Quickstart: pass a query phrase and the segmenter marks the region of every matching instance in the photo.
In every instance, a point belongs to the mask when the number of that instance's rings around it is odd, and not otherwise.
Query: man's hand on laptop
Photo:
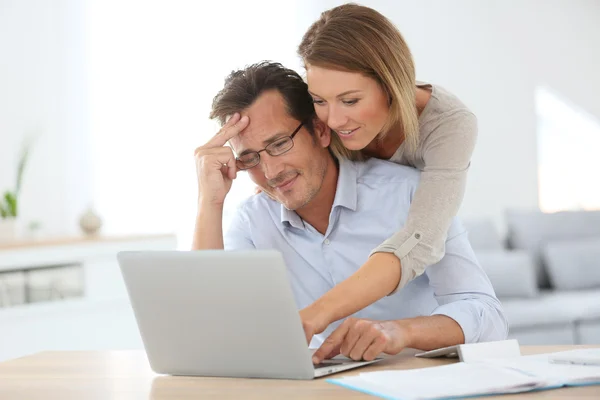
[[[347,318],[324,342],[318,350],[313,354],[313,363],[318,364],[323,360],[341,354],[353,360],[364,360],[369,361],[375,359],[382,353],[393,355],[398,353],[408,345],[408,333],[406,325],[401,324],[400,321],[378,321],[363,319]]]
[[[231,188],[232,181],[236,176],[237,170],[235,156],[231,148],[225,144],[232,138],[236,136],[248,125],[249,121],[248,116],[240,117],[240,113],[235,113],[215,136],[208,141],[205,145],[198,147],[195,151],[196,167],[199,186],[199,200],[203,202],[207,202],[215,204],[222,204],[227,194]]]

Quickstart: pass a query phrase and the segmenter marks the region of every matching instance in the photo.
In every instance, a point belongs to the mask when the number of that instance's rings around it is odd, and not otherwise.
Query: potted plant
[[[16,239],[17,233],[17,218],[19,214],[18,201],[22,184],[23,175],[28,159],[30,148],[29,142],[23,146],[19,159],[17,170],[16,185],[14,190],[5,190],[0,199],[0,241]]]

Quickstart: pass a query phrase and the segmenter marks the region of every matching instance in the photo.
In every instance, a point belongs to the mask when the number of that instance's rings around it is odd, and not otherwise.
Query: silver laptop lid
[[[315,375],[301,322],[288,280],[283,258],[280,253],[273,251],[224,251],[213,250],[186,252],[180,251],[120,252],[118,259],[151,367],[158,373],[181,375],[304,379],[310,379]]]

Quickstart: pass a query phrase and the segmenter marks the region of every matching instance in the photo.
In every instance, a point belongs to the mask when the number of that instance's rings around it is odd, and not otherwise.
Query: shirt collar
[[[288,224],[296,228],[300,229],[304,229],[304,224],[302,220],[299,216],[295,211],[289,210],[281,203],[281,221],[284,225]]]
[[[339,160],[339,171],[335,195],[332,210],[338,206],[347,208],[353,211],[356,211],[357,201],[357,164],[347,160]],[[304,224],[302,220],[295,211],[289,210],[282,205],[281,206],[281,223],[288,223],[292,226],[300,229],[304,229]]]
[[[357,164],[348,160],[339,160],[339,173],[335,196],[332,209],[338,206],[344,207],[354,211],[356,210],[357,202]]]

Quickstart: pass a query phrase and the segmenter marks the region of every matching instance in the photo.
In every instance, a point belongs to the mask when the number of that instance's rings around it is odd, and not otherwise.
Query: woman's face
[[[333,70],[307,64],[307,78],[308,88],[313,99],[317,116],[338,134],[346,148],[353,150],[362,150],[373,141],[381,131],[387,120],[389,111],[388,96],[379,83],[373,79],[358,73]]]

